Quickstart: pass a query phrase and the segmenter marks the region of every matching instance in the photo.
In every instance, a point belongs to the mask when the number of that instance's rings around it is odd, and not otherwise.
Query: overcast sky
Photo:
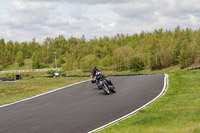
[[[112,37],[118,33],[122,33],[131,35],[135,33],[139,33],[142,31],[151,32],[155,29],[163,28],[165,30],[173,30],[178,25],[182,28],[188,27],[194,29],[199,29],[200,25],[200,4],[199,0],[0,0],[0,38],[4,38],[6,42],[10,40],[22,42],[23,41],[30,41],[35,37],[37,42],[42,42],[47,37],[56,37],[59,35],[63,35],[67,38],[72,36],[76,37],[80,37],[84,34],[87,40],[97,37],[107,36]]]

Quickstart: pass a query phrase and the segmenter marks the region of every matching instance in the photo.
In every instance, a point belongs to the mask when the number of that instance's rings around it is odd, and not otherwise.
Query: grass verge
[[[55,89],[72,84],[78,82],[88,79],[88,78],[77,77],[75,78],[71,77],[65,78],[61,77],[57,78],[53,78],[37,77],[37,78],[22,80],[20,82],[4,84],[0,84],[0,105],[1,105],[13,102],[26,98],[40,94],[51,90]]]
[[[25,59],[24,61],[24,65],[20,67],[19,66],[17,62],[15,62],[15,63],[4,68],[3,69],[2,71],[9,70],[23,70],[32,69],[32,59]]]
[[[165,70],[161,71],[155,71],[151,72],[145,71],[142,73],[168,73],[169,77],[169,83],[168,90],[163,97],[160,98],[150,105],[143,109],[138,112],[134,115],[101,131],[98,133],[200,133],[200,70],[191,70],[193,71],[185,70]]]

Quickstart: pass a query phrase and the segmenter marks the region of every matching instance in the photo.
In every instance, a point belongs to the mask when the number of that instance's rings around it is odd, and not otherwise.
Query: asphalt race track
[[[0,133],[85,133],[97,128],[121,117],[133,111],[147,103],[153,99],[162,91],[164,83],[164,74],[159,74],[157,75],[150,75],[130,76],[110,77],[110,78],[115,86],[117,93],[109,95],[104,94],[103,90],[98,90],[96,84],[93,84],[89,81],[76,85],[42,96],[29,100],[8,106],[0,108]]]

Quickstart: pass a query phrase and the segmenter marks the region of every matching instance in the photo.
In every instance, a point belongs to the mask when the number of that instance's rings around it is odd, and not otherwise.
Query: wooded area
[[[188,28],[182,29],[178,26],[172,31],[163,31],[163,29],[156,30],[152,33],[144,32],[137,34],[130,35],[118,34],[113,37],[109,37],[105,36],[100,38],[96,38],[86,41],[84,35],[80,38],[76,38],[72,37],[68,39],[61,35],[55,38],[51,38],[49,37],[44,40],[42,44],[37,43],[34,38],[31,42],[24,42],[20,43],[11,41],[5,43],[4,39],[0,39],[0,70],[7,66],[13,64],[16,60],[20,66],[24,66],[24,59],[33,59],[32,68],[47,68],[51,66],[55,66],[55,60],[53,52],[57,52],[57,59],[58,67],[62,67],[64,71],[68,70],[77,69],[81,69],[84,71],[89,71],[94,65],[104,69],[110,69],[118,71],[127,70],[139,70],[149,68],[153,70],[158,69],[166,68],[171,66],[180,65],[181,68],[184,68],[194,63],[199,64],[200,60],[200,30],[193,30]]]

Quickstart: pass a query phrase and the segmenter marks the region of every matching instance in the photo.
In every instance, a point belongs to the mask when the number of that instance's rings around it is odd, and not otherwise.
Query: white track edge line
[[[111,122],[100,127],[88,132],[89,133],[96,132],[105,128],[106,127],[111,125],[128,117],[134,114],[138,111],[144,108],[156,100],[163,95],[164,95],[164,94],[166,91],[168,87],[168,74],[163,74],[165,75],[164,78],[164,85],[162,90],[159,95],[152,100],[141,107],[128,114],[117,119]]]
[[[79,82],[72,84],[59,88],[53,90],[40,94],[39,94],[35,96],[31,96],[33,97],[23,99],[9,104],[7,104],[0,106],[0,109],[4,107],[5,107],[19,103],[29,100],[42,96],[55,92],[69,87],[82,83],[92,80],[90,79],[88,80],[87,80]]]

